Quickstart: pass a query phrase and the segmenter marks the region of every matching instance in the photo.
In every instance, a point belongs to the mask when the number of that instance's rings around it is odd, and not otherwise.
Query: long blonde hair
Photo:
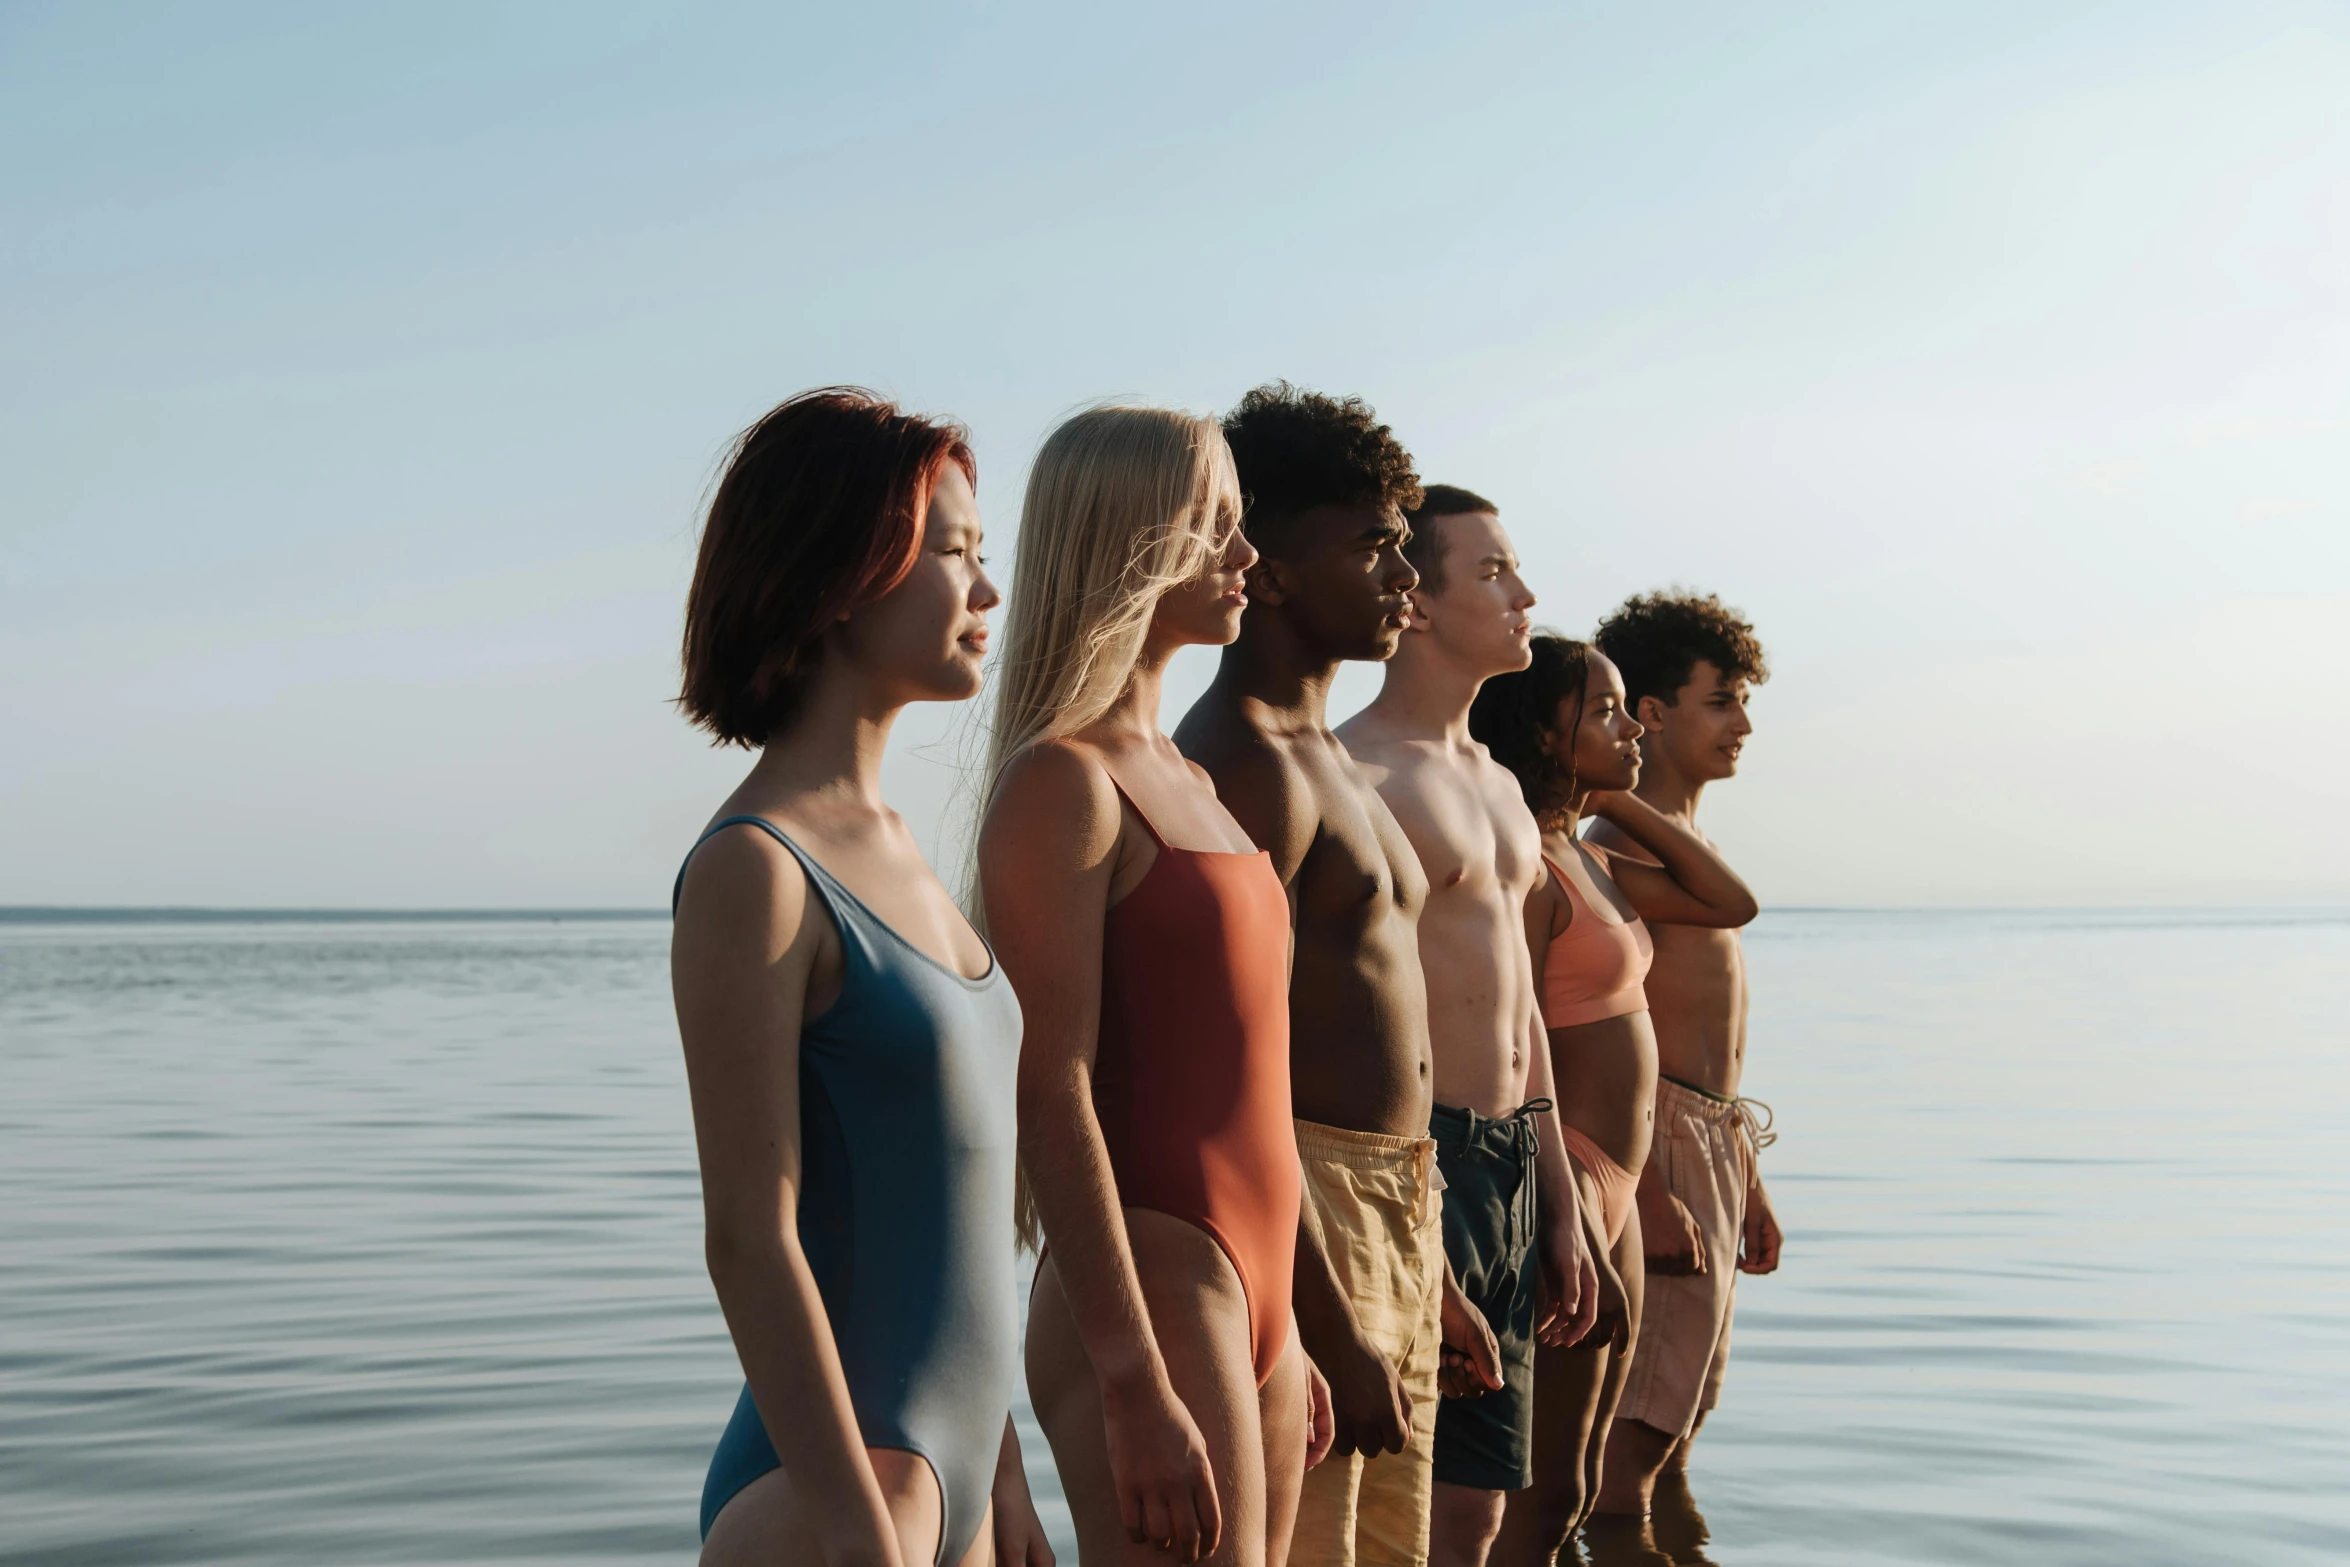
[[[1234,462],[1217,421],[1157,408],[1111,406],[1089,409],[1066,420],[1043,442],[1029,476],[1017,539],[980,814],[983,821],[1005,770],[1024,750],[1041,741],[1080,731],[1109,713],[1130,688],[1160,597],[1212,570],[1239,525],[1242,503]],[[1015,1206],[1020,1242],[1037,1251],[1042,1233],[1024,1168],[1018,1173]],[[984,898],[974,878],[969,905],[984,930]]]
[[[1009,763],[1031,744],[1083,729],[1101,718],[1124,696],[1133,678],[1158,601],[1170,589],[1198,579],[1213,567],[1239,523],[1241,496],[1230,452],[1215,420],[1157,408],[1112,406],[1083,411],[1058,426],[1041,447],[1029,477],[1017,540],[986,773],[987,802]]]

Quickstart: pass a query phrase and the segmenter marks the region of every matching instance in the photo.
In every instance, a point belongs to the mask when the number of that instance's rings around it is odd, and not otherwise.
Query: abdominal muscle
[[[1643,1011],[1548,1031],[1559,1116],[1626,1169],[1637,1173],[1644,1163],[1651,1143],[1658,1064],[1656,1041],[1648,1013]]]
[[[1474,897],[1459,889],[1433,893],[1420,918],[1418,943],[1427,996],[1435,1102],[1493,1117],[1507,1116],[1523,1103],[1530,1066],[1528,1050],[1537,1004],[1513,907],[1504,907],[1497,897]]]

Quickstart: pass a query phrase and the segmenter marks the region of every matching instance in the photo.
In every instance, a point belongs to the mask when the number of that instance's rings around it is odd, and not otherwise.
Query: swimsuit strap
[[[692,845],[673,885],[672,906],[673,918],[682,892],[683,881],[694,852],[720,832],[737,824],[757,827],[785,848],[800,866],[842,938],[842,945],[847,962],[873,967],[876,963],[870,944],[872,925],[887,931],[891,929],[805,849],[767,818],[753,814],[736,814],[712,824]]]
[[[1146,829],[1163,852],[1171,847],[1148,815],[1125,787],[1105,765],[1103,771],[1110,780],[1116,793],[1143,823]]]
[[[1577,912],[1589,916],[1588,924],[1603,926],[1620,926],[1628,929],[1633,922],[1629,921],[1600,919],[1591,901],[1583,896],[1575,880],[1567,874],[1563,867],[1545,852],[1542,857]]]

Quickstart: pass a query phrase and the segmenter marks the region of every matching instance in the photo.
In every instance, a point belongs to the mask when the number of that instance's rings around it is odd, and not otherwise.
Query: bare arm
[[[800,1033],[813,970],[832,929],[822,912],[811,913],[806,877],[787,852],[744,828],[722,833],[701,847],[686,875],[673,935],[672,976],[701,1166],[708,1268],[762,1422],[828,1560],[900,1563],[897,1534],[866,1452],[828,1318],[798,1238],[796,1215],[801,1169],[798,1082]]]
[[[1559,1317],[1572,1319],[1553,1323],[1545,1343],[1576,1343],[1595,1330],[1606,1331],[1621,1350],[1628,1347],[1628,1304],[1621,1280],[1611,1263],[1596,1213],[1585,1211],[1560,1128],[1561,1122],[1556,1106],[1561,1078],[1539,1010],[1533,1026],[1536,1038],[1529,1074],[1529,1098],[1551,1098],[1555,1108],[1537,1115],[1539,1203],[1550,1270],[1562,1276],[1571,1265],[1585,1282],[1585,1300],[1579,1307],[1567,1302],[1559,1285]],[[1530,962],[1539,987],[1551,941],[1566,928],[1572,909],[1558,893],[1556,879],[1547,864],[1526,902],[1524,920]],[[1563,1236],[1552,1231],[1551,1217],[1559,1217],[1573,1234]]]
[[[1007,1416],[991,1498],[994,1515],[995,1567],[1054,1567],[1055,1559],[1026,1480],[1017,1431],[1012,1419]]]
[[[1608,855],[1609,872],[1644,921],[1730,929],[1750,922],[1759,910],[1752,892],[1705,839],[1628,791],[1605,791],[1589,795],[1584,809],[1616,827],[1660,862],[1657,866],[1620,854]]]
[[[1020,1156],[1075,1327],[1100,1384],[1113,1474],[1123,1519],[1139,1541],[1145,1518],[1168,1517],[1178,1548],[1212,1550],[1219,1524],[1204,1442],[1175,1393],[1150,1322],[1092,1092],[1100,1025],[1104,931],[1122,836],[1122,808],[1106,770],[1071,746],[1047,742],[1026,752],[1008,768],[979,838],[980,882],[993,945],[1021,1004],[1024,1022],[1017,1088]]]
[[[1536,1113],[1537,1200],[1547,1291],[1537,1335],[1542,1344],[1557,1346],[1579,1342],[1596,1323],[1599,1290],[1595,1264],[1582,1221],[1579,1190],[1572,1177],[1556,1109],[1556,1081],[1540,1010],[1530,1020],[1528,1101],[1551,1101],[1553,1107]]]

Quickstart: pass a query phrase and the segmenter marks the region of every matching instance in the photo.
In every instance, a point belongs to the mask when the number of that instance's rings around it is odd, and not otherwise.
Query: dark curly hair
[[[1286,523],[1318,506],[1378,502],[1405,512],[1420,505],[1423,491],[1410,454],[1360,398],[1334,399],[1278,380],[1249,391],[1222,423],[1246,501],[1244,522],[1252,542],[1262,548],[1280,542]]]
[[[1759,686],[1770,678],[1764,652],[1749,621],[1712,594],[1700,596],[1687,589],[1674,588],[1629,598],[1599,625],[1592,641],[1620,669],[1625,683],[1628,703],[1636,710],[1641,698],[1651,695],[1672,706],[1698,660],[1707,660],[1729,677],[1742,677]]]
[[[1578,781],[1571,762],[1561,762],[1553,752],[1562,703],[1573,703],[1567,733],[1579,728],[1587,694],[1589,645],[1545,630],[1531,638],[1531,661],[1526,669],[1489,677],[1480,689],[1468,714],[1470,735],[1516,777],[1527,805],[1545,831],[1562,827]]]

